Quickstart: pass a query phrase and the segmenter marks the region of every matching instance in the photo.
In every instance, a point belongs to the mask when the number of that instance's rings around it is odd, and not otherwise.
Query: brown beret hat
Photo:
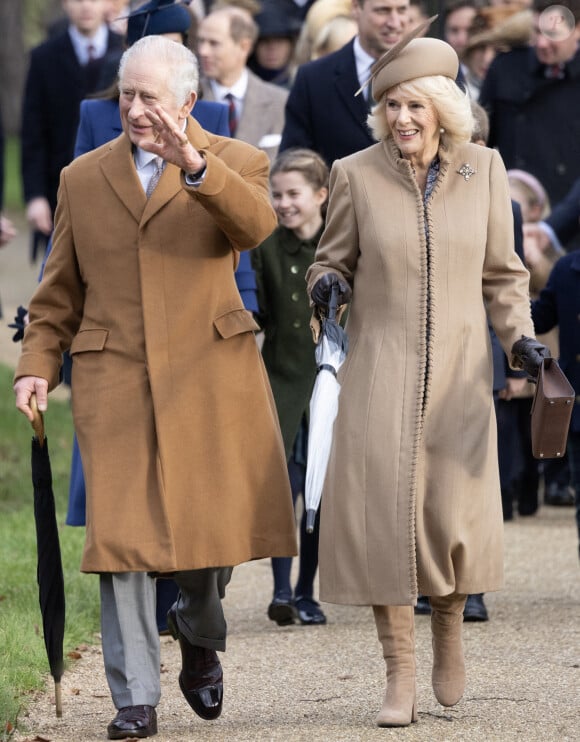
[[[457,53],[449,44],[439,39],[427,37],[412,39],[395,53],[395,47],[384,54],[376,63],[373,70],[372,87],[372,96],[375,101],[379,101],[385,92],[396,85],[421,77],[442,75],[455,80],[458,74],[459,64]]]

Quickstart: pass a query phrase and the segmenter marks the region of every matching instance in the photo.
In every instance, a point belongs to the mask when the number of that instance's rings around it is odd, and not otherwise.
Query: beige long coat
[[[422,199],[408,163],[389,139],[333,164],[327,225],[307,278],[309,290],[320,275],[330,269],[341,273],[354,288],[347,326],[351,349],[339,374],[341,389],[332,453],[322,498],[320,545],[320,596],[325,601],[352,604],[413,604],[419,592],[428,595],[487,592],[502,585],[502,520],[492,388],[492,360],[485,305],[506,353],[522,333],[533,337],[527,290],[528,274],[513,249],[513,225],[506,173],[498,153],[475,145],[463,145],[452,156],[441,151],[441,171],[424,220]],[[467,179],[457,171],[466,163],[477,172]],[[425,233],[426,221],[431,238],[428,251]]]
[[[207,156],[206,178],[198,189],[186,186],[178,168],[168,164],[153,195],[147,201],[133,163],[130,141],[124,135],[75,161],[62,172],[53,248],[43,279],[30,304],[31,323],[26,332],[16,376],[31,374],[47,378],[52,389],[57,383],[61,352],[70,347],[73,363],[73,412],[87,483],[87,533],[82,565],[83,571],[174,571],[235,564],[255,558],[296,553],[293,513],[284,452],[269,383],[253,333],[258,327],[243,305],[233,277],[238,251],[256,247],[277,224],[268,197],[268,161],[265,154],[246,144],[208,134],[190,117],[186,130],[193,145]]]

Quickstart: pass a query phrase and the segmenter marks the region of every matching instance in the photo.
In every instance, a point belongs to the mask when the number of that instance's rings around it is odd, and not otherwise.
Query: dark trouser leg
[[[569,458],[568,453],[560,459],[553,459],[545,461],[543,465],[545,491],[544,500],[546,504],[560,506],[571,506],[573,502],[569,489],[571,476]]]
[[[579,556],[580,554],[580,432],[569,432],[567,452],[569,461],[570,473],[570,480],[575,496],[575,513],[579,542]]]
[[[274,582],[274,598],[286,600],[291,600],[292,596],[292,589],[290,580],[292,564],[292,557],[275,557],[271,559]],[[288,470],[291,487],[292,496],[294,507],[300,490],[295,488],[295,482],[293,476],[294,459],[292,457],[288,465]]]
[[[538,503],[539,470],[537,461],[532,454],[530,415],[532,399],[526,398],[510,401],[509,405],[515,402],[518,406],[518,417],[519,433],[523,446],[522,450],[523,464],[521,474],[517,482],[517,489],[518,511],[520,515],[532,515],[537,511]]]
[[[222,567],[178,572],[173,576],[179,587],[180,591],[177,601],[177,617],[178,629],[192,645],[225,652],[227,625],[223,611],[222,600],[233,571],[232,567]]]
[[[294,593],[298,597],[312,598],[314,580],[318,564],[318,554],[320,510],[317,514],[313,533],[309,534],[306,531],[306,507],[301,518],[300,531],[299,574]],[[301,492],[304,496],[306,475],[306,465],[298,464],[292,458],[288,466],[294,502]]]
[[[179,592],[179,588],[176,582],[172,579],[166,579],[158,578],[156,582],[156,596],[157,600],[156,607],[156,620],[158,631],[167,631],[167,613],[172,606],[176,602]]]

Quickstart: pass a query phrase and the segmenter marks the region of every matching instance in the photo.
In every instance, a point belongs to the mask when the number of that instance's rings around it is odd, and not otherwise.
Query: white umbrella
[[[313,533],[315,520],[320,501],[332,444],[333,426],[338,410],[340,387],[336,377],[337,372],[344,361],[348,351],[348,340],[345,332],[336,321],[337,296],[339,287],[336,283],[332,288],[331,298],[329,303],[328,316],[322,320],[321,332],[315,353],[318,372],[310,402],[310,413],[305,494],[305,505],[307,513],[306,532]]]

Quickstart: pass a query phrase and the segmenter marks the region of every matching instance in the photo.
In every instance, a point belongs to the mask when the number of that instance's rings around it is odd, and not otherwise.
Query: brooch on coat
[[[476,174],[477,171],[471,167],[469,163],[464,163],[457,171],[457,173],[463,176],[466,182],[468,181],[472,175]]]

